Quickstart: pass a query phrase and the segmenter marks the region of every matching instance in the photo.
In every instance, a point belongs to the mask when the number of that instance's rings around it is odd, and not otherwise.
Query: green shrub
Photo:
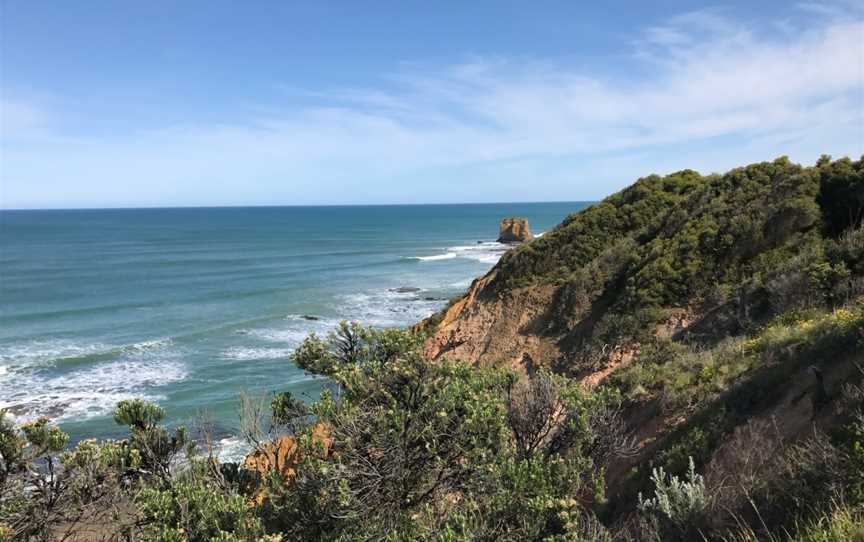
[[[188,473],[171,483],[171,488],[144,487],[135,496],[135,503],[138,507],[143,536],[148,540],[159,542],[203,542],[210,541],[237,542],[242,541],[255,542],[281,539],[274,537],[265,537],[261,521],[245,496],[228,494],[209,477],[192,476]]]
[[[640,492],[638,499],[638,508],[640,512],[656,517],[666,529],[670,529],[681,535],[697,530],[702,521],[702,517],[709,505],[709,501],[703,477],[696,473],[692,456],[688,462],[688,469],[685,479],[680,479],[676,476],[667,474],[662,467],[655,468],[652,472],[651,479],[654,485],[654,497],[643,500]]]
[[[64,450],[70,437],[44,418],[24,424],[17,430],[5,417],[5,412],[0,410],[0,464],[3,468],[0,484],[0,541],[41,540],[73,538],[86,527],[105,525],[103,532],[107,535],[119,535],[132,527],[132,521],[118,512],[125,500],[125,476],[128,471],[140,467],[139,456],[122,442],[83,440],[71,449]]]

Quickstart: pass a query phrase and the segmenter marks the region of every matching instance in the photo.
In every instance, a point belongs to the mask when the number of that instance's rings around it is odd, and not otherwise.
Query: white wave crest
[[[216,450],[219,461],[223,463],[228,462],[241,462],[251,450],[250,446],[243,440],[234,436],[221,438],[216,444]]]
[[[223,351],[219,356],[223,359],[239,361],[249,361],[271,359],[284,359],[289,357],[294,350],[290,348],[268,348],[235,346],[237,347],[231,347]]]
[[[146,352],[151,350],[164,348],[172,345],[173,343],[172,339],[168,338],[161,338],[157,339],[149,340],[124,346],[122,350],[129,352]]]
[[[444,254],[427,256],[418,256],[410,257],[410,259],[421,261],[435,261],[452,259],[457,257],[458,255],[452,252],[449,252]]]
[[[0,382],[0,408],[9,408],[21,418],[28,420],[44,415],[56,420],[80,420],[108,414],[119,401],[136,397],[153,401],[164,400],[164,396],[153,389],[184,379],[187,375],[185,365],[177,359],[154,359],[148,356],[141,356],[136,358],[120,360],[88,366],[61,375],[45,376],[43,371],[32,368],[14,372]]]
[[[457,258],[469,259],[488,264],[495,264],[510,246],[504,244],[492,241],[485,241],[470,245],[463,245],[448,247],[443,254],[427,256],[416,256],[408,258],[419,261],[432,261],[447,260]]]
[[[67,340],[39,340],[19,343],[0,346],[0,363],[7,365],[28,365],[41,364],[61,359],[73,358],[102,353],[111,351],[114,347],[98,342],[94,343],[82,344]]]
[[[497,262],[504,253],[508,250],[509,246],[501,243],[490,241],[477,243],[473,245],[456,246],[446,249],[457,253],[459,257],[478,261],[482,263],[493,264]]]
[[[114,353],[119,357],[125,354],[134,354],[143,353],[171,346],[174,342],[169,338],[159,338],[119,346],[98,342],[83,344],[68,340],[40,340],[0,346],[0,364],[7,365],[23,366],[51,364],[59,361],[98,355],[110,356]]]
[[[380,327],[403,326],[411,325],[424,318],[428,317],[444,305],[446,301],[438,298],[428,299],[417,292],[403,292],[388,290],[371,291],[341,296],[340,301],[339,313],[344,314],[346,319]]]

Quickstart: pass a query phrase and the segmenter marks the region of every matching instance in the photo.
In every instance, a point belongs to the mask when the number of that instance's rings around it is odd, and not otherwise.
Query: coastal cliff
[[[474,281],[466,293],[417,327],[425,332],[424,355],[433,361],[461,360],[479,367],[507,367],[530,380],[547,371],[569,377],[586,388],[627,398],[622,420],[633,440],[629,454],[609,459],[605,476],[605,494],[619,507],[631,506],[646,479],[645,464],[662,464],[683,473],[689,460],[705,466],[710,485],[727,476],[739,476],[735,462],[751,460],[750,440],[772,451],[834,430],[848,418],[837,417],[850,390],[859,390],[864,369],[864,161],[822,159],[813,167],[802,167],[782,158],[707,176],[688,170],[665,176],[649,176],[585,210],[573,214],[542,237],[509,250],[487,274]],[[796,477],[805,467],[788,465]],[[753,479],[768,479],[773,475],[756,472]],[[771,463],[770,451],[759,461]]]
[[[453,358],[484,366],[543,367],[596,382],[610,373],[613,365],[630,362],[643,345],[661,338],[677,342],[710,344],[727,336],[741,334],[786,308],[798,288],[836,299],[845,294],[828,293],[831,288],[848,289],[848,263],[829,258],[823,245],[826,237],[847,227],[854,199],[837,191],[848,184],[839,178],[860,175],[861,162],[821,160],[815,167],[801,167],[784,158],[732,170],[726,174],[703,176],[689,169],[663,177],[651,175],[591,207],[570,216],[544,236],[509,250],[494,268],[473,283],[467,292],[442,312],[420,326],[430,333],[424,349],[429,359]],[[804,275],[817,266],[827,270],[824,284]]]
[[[293,365],[327,380],[317,400],[308,404],[286,391],[240,399],[241,432],[254,448],[241,464],[221,462],[204,423],[200,450],[185,427],[165,428],[165,409],[138,398],[119,402],[112,417],[125,428],[126,439],[83,440],[68,449],[69,435],[44,418],[18,426],[0,408],[0,540],[226,540],[268,542],[291,540],[583,540],[597,542],[648,540],[861,540],[864,512],[864,161],[824,159],[808,169],[780,159],[706,177],[688,170],[664,177],[652,176],[567,219],[543,237],[515,247],[448,308],[411,330],[343,322],[324,338],[312,333],[291,354]]]

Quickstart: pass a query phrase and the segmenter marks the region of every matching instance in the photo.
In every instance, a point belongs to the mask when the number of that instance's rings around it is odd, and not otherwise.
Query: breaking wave
[[[409,259],[423,262],[445,260],[457,258],[469,259],[488,264],[495,264],[500,258],[510,247],[505,244],[492,241],[484,241],[471,245],[467,245],[455,246],[446,248],[443,254],[424,256],[414,256],[407,258]]]

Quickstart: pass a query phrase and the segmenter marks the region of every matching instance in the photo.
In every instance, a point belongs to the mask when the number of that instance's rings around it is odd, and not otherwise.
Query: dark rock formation
[[[413,287],[399,287],[397,288],[392,288],[388,290],[395,293],[413,293],[421,291],[421,288]]]

